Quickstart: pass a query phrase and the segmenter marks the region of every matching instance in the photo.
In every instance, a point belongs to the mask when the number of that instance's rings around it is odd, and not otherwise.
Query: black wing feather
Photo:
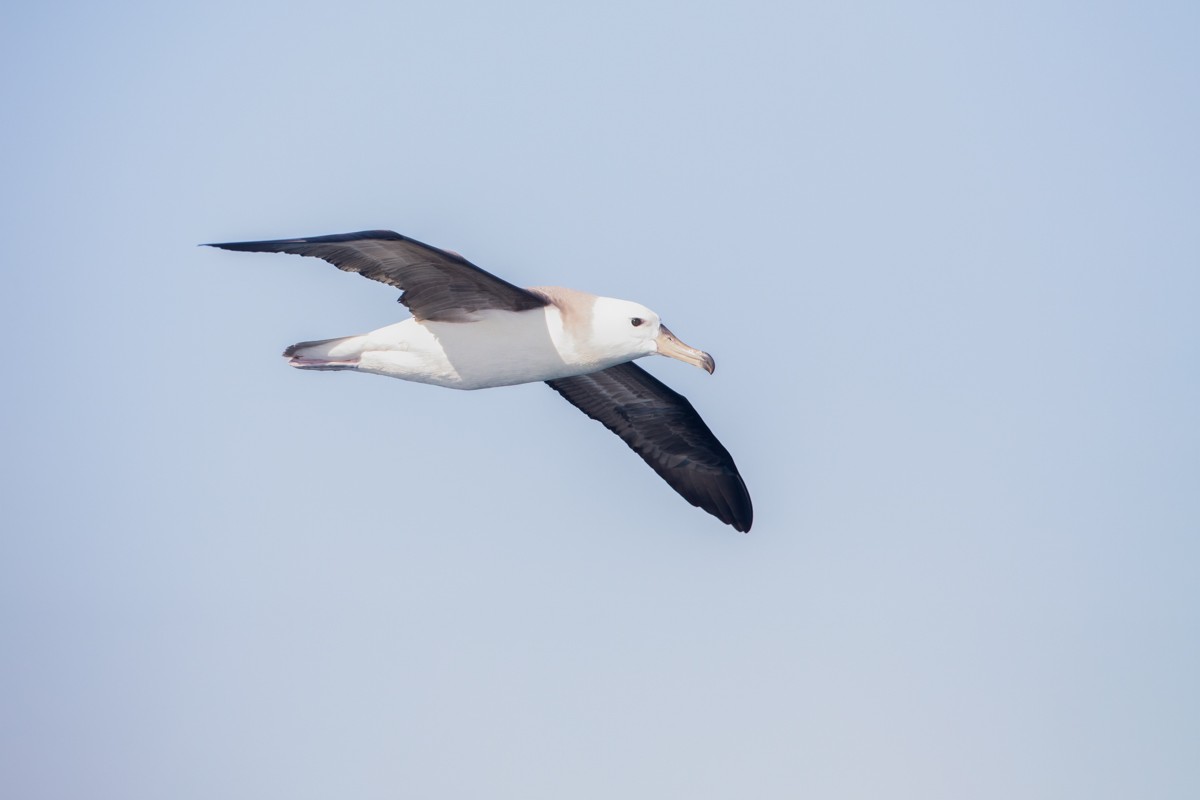
[[[545,382],[572,404],[619,436],[673,488],[687,500],[742,532],[749,531],[753,517],[751,498],[732,457],[716,438],[688,400],[634,364],[629,362],[594,373],[553,380]]]
[[[428,245],[391,231],[377,230],[296,239],[212,244],[208,246],[237,251],[287,253],[320,258],[347,272],[354,272],[402,290],[401,300],[420,321],[469,322],[473,312],[486,309],[524,311],[547,305],[547,300],[484,271],[457,254]]]

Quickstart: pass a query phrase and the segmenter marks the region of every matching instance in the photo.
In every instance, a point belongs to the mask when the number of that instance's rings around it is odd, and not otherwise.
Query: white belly
[[[599,363],[577,355],[569,342],[565,341],[555,310],[538,309],[524,312],[479,311],[479,321],[465,323],[421,322],[411,319],[373,331],[356,342],[358,354],[356,370],[407,380],[460,389],[474,389],[541,381],[594,371],[617,363]]]

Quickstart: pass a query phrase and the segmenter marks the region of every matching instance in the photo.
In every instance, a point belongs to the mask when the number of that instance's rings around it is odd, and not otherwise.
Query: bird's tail
[[[289,346],[282,355],[289,360],[289,365],[303,369],[326,370],[341,370],[357,368],[359,360],[366,337],[361,335],[302,342]]]

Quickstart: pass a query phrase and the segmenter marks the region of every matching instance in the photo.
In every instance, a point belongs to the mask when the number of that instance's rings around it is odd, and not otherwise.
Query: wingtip
[[[731,499],[728,508],[728,523],[737,531],[743,533],[749,533],[752,527],[754,514],[752,502],[740,475],[738,475],[738,482],[742,491],[739,495]]]
[[[289,252],[280,248],[286,245],[319,244],[333,244],[371,239],[392,240],[404,240],[408,238],[391,230],[377,229],[338,234],[282,239],[216,243],[203,243],[199,245],[235,251],[256,252]]]

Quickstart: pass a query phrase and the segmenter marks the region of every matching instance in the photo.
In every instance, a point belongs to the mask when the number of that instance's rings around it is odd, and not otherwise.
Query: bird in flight
[[[309,370],[352,370],[458,389],[477,389],[542,381],[618,436],[686,500],[742,532],[750,530],[753,514],[750,496],[732,458],[687,400],[632,362],[656,353],[714,372],[713,357],[682,342],[662,323],[658,315],[641,304],[558,287],[519,288],[479,268],[459,255],[390,231],[378,230],[305,238],[206,245],[233,251],[286,253],[313,257],[401,290],[400,301],[412,312],[412,318],[363,334],[294,344],[283,352],[292,367]]]

